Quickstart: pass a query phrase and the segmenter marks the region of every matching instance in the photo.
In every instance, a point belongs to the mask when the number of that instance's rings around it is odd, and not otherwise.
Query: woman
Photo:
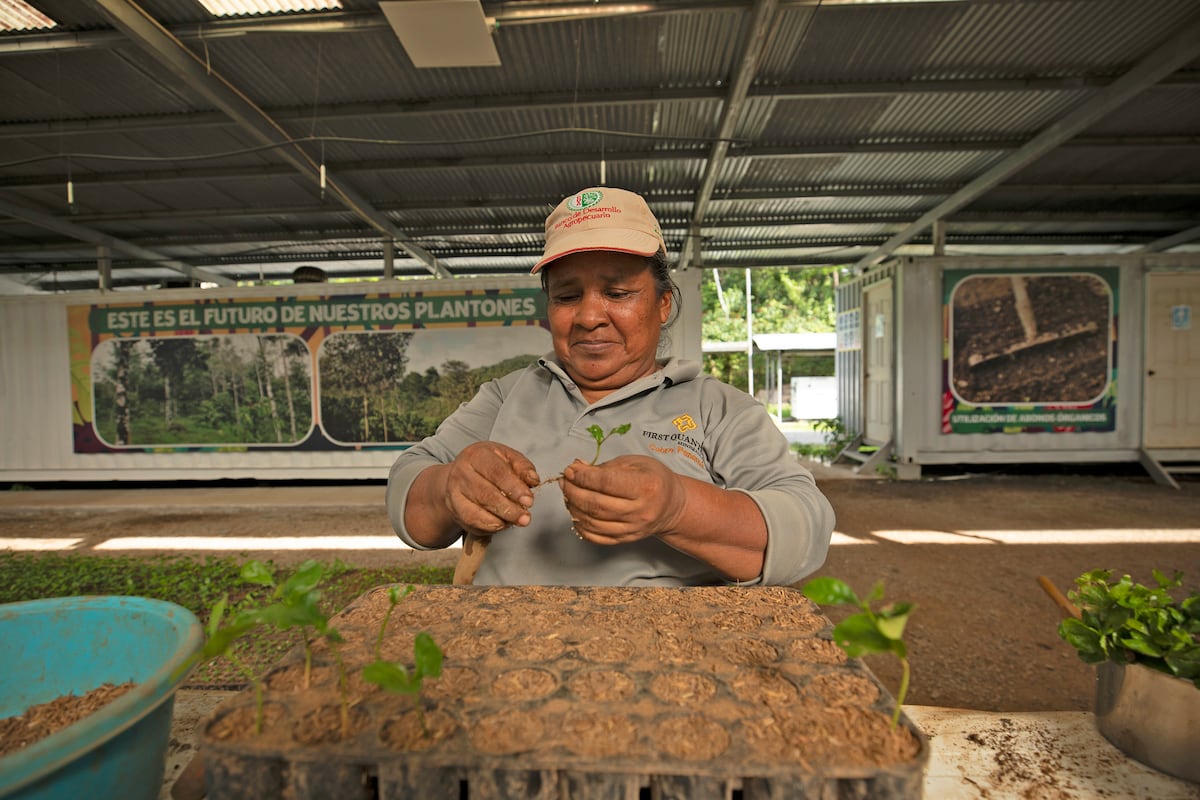
[[[834,522],[833,511],[808,472],[791,457],[786,441],[763,408],[748,395],[702,373],[698,363],[658,358],[660,336],[680,298],[667,268],[665,245],[656,220],[640,195],[601,186],[565,198],[547,218],[545,252],[531,272],[541,274],[554,350],[532,366],[483,385],[476,396],[444,421],[435,435],[402,453],[391,470],[387,493],[388,512],[399,537],[417,549],[445,548],[464,536],[487,544],[476,584],[688,585],[736,583],[794,584],[824,562]],[[590,427],[609,432],[627,425],[629,431],[608,436],[595,466],[588,463],[598,448]]]

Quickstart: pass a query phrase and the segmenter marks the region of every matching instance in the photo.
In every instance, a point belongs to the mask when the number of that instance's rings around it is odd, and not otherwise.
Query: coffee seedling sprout
[[[249,582],[272,588],[277,601],[257,611],[259,620],[280,630],[299,628],[304,652],[304,687],[309,688],[311,681],[312,655],[308,632],[310,628],[334,644],[341,643],[340,633],[328,626],[328,616],[318,608],[320,593],[317,587],[326,575],[326,568],[314,560],[307,560],[281,584],[277,584],[273,573],[263,562],[253,561],[247,562],[242,568],[242,578]]]
[[[883,582],[876,583],[867,599],[860,599],[846,582],[830,577],[818,577],[805,584],[802,591],[807,598],[821,605],[850,605],[859,608],[860,612],[847,617],[833,628],[834,641],[849,657],[855,658],[867,653],[891,653],[897,657],[901,665],[901,679],[890,727],[896,727],[909,684],[910,674],[906,645],[902,639],[905,626],[914,607],[911,603],[888,603],[875,612],[870,604],[883,598]]]
[[[611,429],[606,433],[599,425],[594,424],[586,428],[596,442],[596,451],[588,465],[593,466],[597,464],[599,460],[602,446],[607,439],[615,435],[623,435],[631,429],[631,423],[626,423]],[[558,481],[565,475],[561,472],[556,475],[543,481],[535,486],[535,490],[546,484]]]
[[[206,638],[202,648],[194,653],[175,673],[176,677],[217,658],[223,656],[254,684],[256,706],[255,723],[255,734],[261,734],[263,721],[263,694],[261,680],[250,668],[233,655],[231,648],[233,644],[260,624],[253,610],[239,612],[223,624],[228,607],[228,596],[226,593],[212,608],[205,628]]]
[[[390,618],[398,603],[415,589],[411,584],[402,592],[396,585],[388,589],[389,606],[380,627],[375,644],[375,660],[363,668],[362,674],[365,681],[379,686],[389,692],[412,695],[417,718],[425,735],[430,735],[425,721],[420,695],[424,679],[440,677],[442,667],[443,653],[430,634],[423,631],[416,635],[414,643],[414,666],[411,672],[401,663],[385,660],[382,655],[382,645]]]
[[[273,588],[276,602],[252,612],[257,619],[280,630],[299,628],[304,655],[303,687],[307,689],[311,686],[312,650],[309,634],[310,628],[329,642],[338,670],[338,683],[343,734],[348,735],[350,726],[347,678],[339,647],[342,637],[336,629],[329,626],[329,618],[318,606],[321,594],[317,587],[327,574],[326,568],[314,560],[304,561],[281,585],[276,582],[273,572],[261,562],[251,561],[242,566],[242,576],[245,581]]]

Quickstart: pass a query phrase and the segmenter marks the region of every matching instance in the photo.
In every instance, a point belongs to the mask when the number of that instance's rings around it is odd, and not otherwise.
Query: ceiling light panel
[[[393,0],[380,3],[380,7],[396,35],[415,66],[419,68],[499,66],[501,62],[492,37],[493,22],[486,18],[479,0]]]

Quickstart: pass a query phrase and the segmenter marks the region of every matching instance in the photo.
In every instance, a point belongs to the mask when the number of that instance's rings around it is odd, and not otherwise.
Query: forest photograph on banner
[[[542,292],[529,288],[265,298],[231,297],[135,303],[122,302],[68,307],[74,452],[137,452],[238,451],[253,449],[325,450],[405,447],[433,433],[440,422],[489,380],[532,363],[551,348]]]

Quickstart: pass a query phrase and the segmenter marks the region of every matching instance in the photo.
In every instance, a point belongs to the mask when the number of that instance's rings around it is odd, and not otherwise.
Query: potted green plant
[[[1082,661],[1098,665],[1094,713],[1098,730],[1117,747],[1138,760],[1164,772],[1188,780],[1200,782],[1200,760],[1196,759],[1196,743],[1200,741],[1200,593],[1194,590],[1184,596],[1182,571],[1170,577],[1154,569],[1155,587],[1136,583],[1128,574],[1113,582],[1112,570],[1093,570],[1080,576],[1068,596],[1076,611],[1059,623],[1058,634],[1076,649]]]

